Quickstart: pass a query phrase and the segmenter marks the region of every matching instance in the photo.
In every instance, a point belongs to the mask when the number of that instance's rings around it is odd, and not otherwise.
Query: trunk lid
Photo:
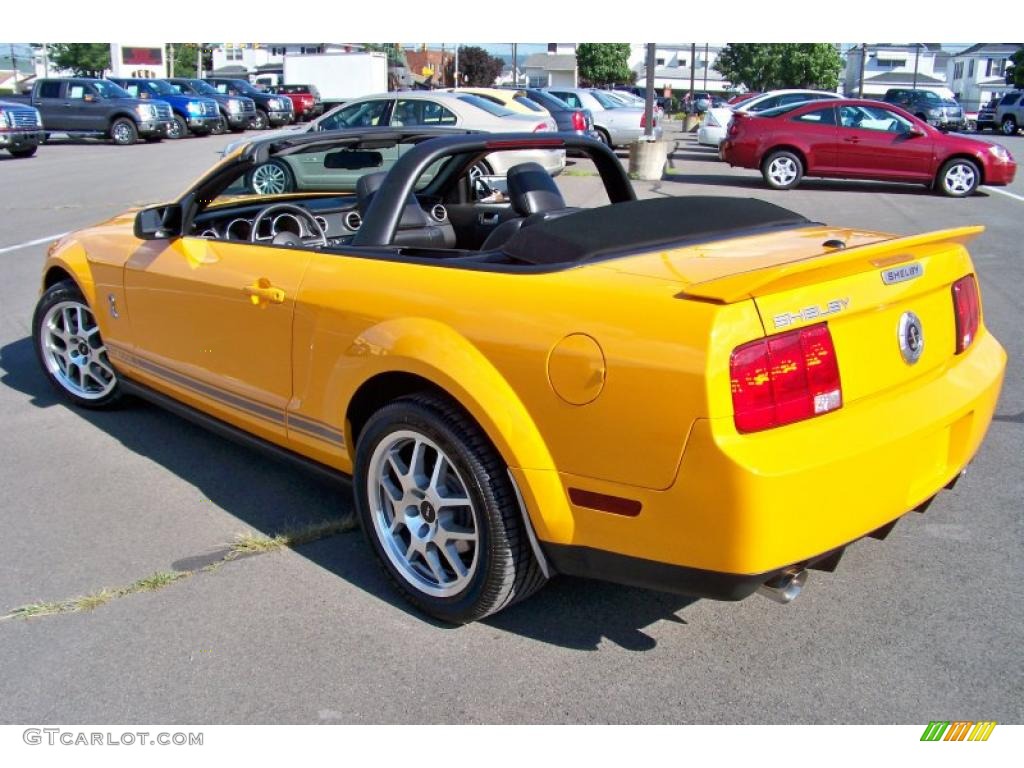
[[[767,336],[826,322],[833,338],[842,381],[843,399],[846,404],[935,373],[946,366],[956,353],[956,320],[951,288],[953,282],[974,270],[964,244],[982,232],[984,227],[966,227],[906,237],[851,230],[814,227],[799,230],[731,240],[653,254],[657,258],[641,261],[625,258],[615,269],[685,283],[679,297],[726,304],[753,299]],[[908,360],[900,346],[907,347],[906,313],[915,315],[924,345],[917,360]],[[829,240],[843,240],[845,248],[822,247]]]

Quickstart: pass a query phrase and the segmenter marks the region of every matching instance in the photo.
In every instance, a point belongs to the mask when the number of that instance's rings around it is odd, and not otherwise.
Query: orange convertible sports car
[[[726,599],[740,599],[758,590],[785,602],[798,593],[810,568],[833,570],[847,545],[866,535],[882,537],[899,517],[951,486],[978,449],[992,417],[1005,366],[1005,352],[984,327],[977,279],[965,246],[980,227],[906,237],[820,224],[763,201],[714,197],[637,199],[619,161],[597,141],[566,135],[477,134],[443,129],[378,128],[264,139],[232,153],[173,202],[122,215],[62,239],[49,251],[33,326],[38,359],[56,389],[77,406],[107,407],[129,392],[353,478],[357,509],[366,537],[398,589],[425,612],[454,623],[479,619],[529,595],[558,572]],[[478,175],[489,154],[569,150],[590,154],[604,183],[604,201],[572,178],[554,180],[535,162],[514,162],[504,179]],[[276,196],[251,195],[252,176],[283,171],[316,184]]]

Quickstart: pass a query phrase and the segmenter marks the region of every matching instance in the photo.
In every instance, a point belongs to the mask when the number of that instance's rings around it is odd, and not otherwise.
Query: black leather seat
[[[500,248],[524,227],[572,211],[566,205],[560,191],[552,178],[542,166],[534,162],[527,162],[511,167],[507,173],[507,184],[512,210],[519,215],[502,223],[491,232],[483,244],[480,250],[490,250]]]

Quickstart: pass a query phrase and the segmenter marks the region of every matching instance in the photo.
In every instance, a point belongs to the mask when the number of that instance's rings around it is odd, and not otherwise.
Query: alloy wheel
[[[966,163],[956,163],[949,167],[943,177],[943,183],[947,191],[954,195],[965,195],[972,191],[976,183],[976,170]]]
[[[388,559],[404,580],[420,592],[435,597],[453,597],[467,587],[478,567],[480,542],[477,513],[466,484],[450,458],[437,444],[419,432],[407,429],[392,432],[377,445],[370,459],[367,488],[373,531]]]
[[[42,332],[39,339],[43,361],[56,381],[71,394],[86,400],[98,400],[108,395],[117,384],[117,376],[110,364],[94,318],[88,306],[76,301],[62,301],[49,308],[42,321]]]
[[[790,184],[797,178],[798,170],[794,161],[788,157],[778,157],[771,161],[768,168],[768,175],[774,183],[780,186],[786,186]]]
[[[274,163],[265,163],[254,170],[252,174],[251,187],[256,194],[263,195],[275,195],[285,193],[289,188],[287,172],[280,166]]]
[[[131,138],[131,129],[126,123],[119,123],[113,127],[113,136],[115,141],[120,144],[126,144],[130,142]]]

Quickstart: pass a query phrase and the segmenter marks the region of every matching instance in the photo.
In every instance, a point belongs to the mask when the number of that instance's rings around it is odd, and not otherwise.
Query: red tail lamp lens
[[[744,344],[733,351],[730,364],[734,420],[738,431],[746,433],[769,429],[824,414],[842,407],[842,389],[834,345],[827,324],[820,324]]]

